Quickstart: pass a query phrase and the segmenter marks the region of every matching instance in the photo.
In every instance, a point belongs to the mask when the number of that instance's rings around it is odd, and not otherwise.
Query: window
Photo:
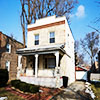
[[[35,45],[39,45],[39,34],[38,34],[36,35],[35,36]]]
[[[55,68],[56,65],[55,58],[48,58],[47,60],[47,64],[48,68]]]
[[[55,33],[54,32],[50,32],[50,43],[55,43]]]
[[[6,52],[10,53],[11,51],[11,46],[12,45],[8,44],[6,46]]]
[[[6,68],[9,72],[10,68],[10,61],[6,61]]]

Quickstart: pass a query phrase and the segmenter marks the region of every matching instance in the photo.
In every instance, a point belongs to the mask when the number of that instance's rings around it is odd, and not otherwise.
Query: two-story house
[[[23,44],[17,41],[11,37],[6,35],[1,32],[0,33],[0,69],[5,69],[6,68],[8,70],[9,74],[9,80],[17,79],[15,78],[19,76],[17,76],[18,68],[19,67],[24,67],[25,65],[25,58],[22,58],[22,56],[17,54],[16,55],[16,50],[20,48],[23,48]]]
[[[56,18],[56,16],[52,16],[44,18],[38,20],[33,24],[28,25],[27,42],[27,48],[17,50],[17,53],[22,55],[26,57],[27,59],[27,68],[26,66],[24,73],[25,71],[26,76],[21,76],[20,79],[27,82],[39,85],[51,87],[59,87],[62,85],[62,81],[61,77],[64,76],[68,77],[68,84],[70,84],[75,81],[75,74],[74,55],[74,41],[70,28],[66,19],[66,17],[60,17]]]

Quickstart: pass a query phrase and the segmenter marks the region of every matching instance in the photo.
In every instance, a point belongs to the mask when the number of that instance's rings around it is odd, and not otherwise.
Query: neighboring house
[[[100,51],[99,49],[95,56],[96,59],[94,59],[94,62],[91,67],[90,72],[93,73],[100,73]]]
[[[100,79],[100,52],[99,50],[96,56],[96,59],[93,64],[90,70],[90,80],[93,81],[99,81]]]
[[[91,67],[90,70],[91,73],[99,73],[99,65],[98,61],[95,61]]]
[[[78,66],[75,67],[76,73],[76,80],[83,80],[87,81],[87,75],[88,69],[84,67]]]
[[[56,18],[56,16],[52,16],[44,18],[37,20],[36,19],[36,23],[28,25],[27,42],[27,48],[17,50],[17,53],[26,57],[27,59],[27,66],[24,70],[25,73],[22,74],[25,76],[21,76],[20,79],[29,83],[31,83],[44,86],[53,87],[60,87],[62,84],[62,78],[60,77],[64,76],[68,77],[68,85],[75,81],[75,73],[74,54],[74,41],[70,28],[66,19],[66,17],[60,17]]]
[[[9,80],[11,80],[16,79],[17,75],[17,71],[18,67],[22,67],[22,63],[20,61],[22,60],[20,58],[23,56],[16,54],[16,50],[20,48],[23,48],[23,44],[13,39],[13,38],[6,35],[1,32],[0,33],[0,67],[1,69],[5,69],[6,68],[8,70],[9,74]],[[23,66],[26,66],[24,64],[25,64],[24,60],[25,61],[23,57],[23,59],[22,62],[23,60]]]
[[[99,68],[98,69],[100,74],[100,50],[98,53],[98,64]]]

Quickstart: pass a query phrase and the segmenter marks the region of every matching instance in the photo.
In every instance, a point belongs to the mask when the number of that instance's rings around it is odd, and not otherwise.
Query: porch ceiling
[[[64,49],[64,44],[59,44],[59,45],[45,46],[37,46],[33,48],[29,48],[19,49],[15,52],[18,54],[25,55],[29,55],[40,54],[44,54],[55,53],[56,51],[60,51],[61,54],[65,54],[66,52]]]

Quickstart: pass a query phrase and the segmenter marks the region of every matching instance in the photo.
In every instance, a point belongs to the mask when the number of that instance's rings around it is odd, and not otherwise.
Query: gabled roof
[[[0,31],[0,33],[1,34],[2,34],[8,38],[15,41],[15,42],[19,43],[23,45],[24,44],[15,39],[1,32],[3,31]]]

